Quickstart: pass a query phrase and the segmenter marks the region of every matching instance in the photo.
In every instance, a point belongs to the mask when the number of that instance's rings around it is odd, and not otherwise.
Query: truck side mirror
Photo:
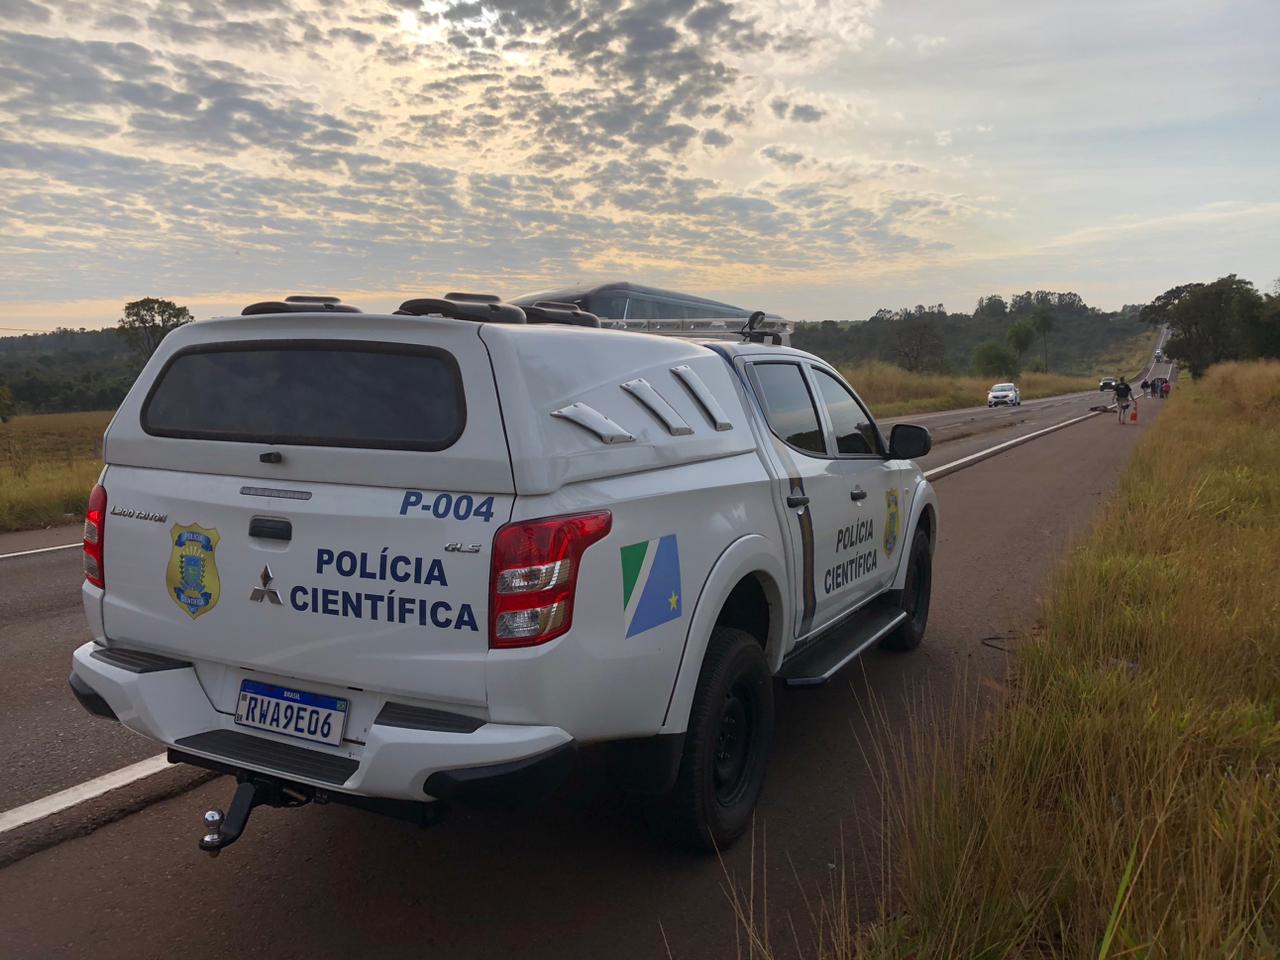
[[[897,424],[892,428],[889,446],[889,455],[891,459],[918,459],[930,453],[932,443],[931,434],[927,428],[911,424]]]

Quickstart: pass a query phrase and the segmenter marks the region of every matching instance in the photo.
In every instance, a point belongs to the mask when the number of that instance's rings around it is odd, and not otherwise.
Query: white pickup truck
[[[167,746],[170,760],[230,773],[239,781],[228,812],[208,811],[201,847],[214,854],[239,837],[254,806],[336,801],[431,823],[453,803],[497,803],[548,796],[570,772],[579,745],[606,744],[627,788],[664,796],[675,835],[695,848],[724,847],[746,829],[763,784],[773,725],[774,679],[794,687],[822,683],[872,644],[909,650],[925,632],[938,522],[936,496],[913,460],[930,449],[926,429],[899,424],[886,442],[862,402],[832,367],[749,322],[740,343],[600,329],[595,317],[567,304],[517,305],[461,294],[407,302],[393,315],[372,315],[318,297],[250,306],[244,315],[191,323],[166,337],[111,422],[85,525],[83,602],[93,639],[75,651],[70,685],[84,707]]]

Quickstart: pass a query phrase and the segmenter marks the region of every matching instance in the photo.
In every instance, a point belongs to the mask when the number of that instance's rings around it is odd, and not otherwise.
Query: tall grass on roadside
[[[101,462],[93,459],[81,459],[65,462],[44,462],[34,465],[19,473],[8,467],[0,467],[0,532],[20,531],[76,522],[83,518],[89,493],[101,470]]]
[[[871,362],[863,364],[842,367],[841,372],[878,417],[979,406],[985,403],[988,390],[996,381],[974,377],[909,372],[893,365],[881,362]],[[1016,378],[1024,400],[1097,388],[1093,379],[1047,374],[1028,373]]]
[[[1116,498],[1086,544],[1070,558],[1045,606],[1042,632],[1019,649],[1010,700],[976,737],[970,718],[921,718],[900,752],[912,759],[887,771],[891,874],[881,921],[862,933],[856,946],[824,955],[870,958],[1276,957],[1280,945],[1280,363],[1220,365],[1195,385],[1183,384],[1138,450]]]
[[[101,468],[99,455],[102,434],[112,414],[108,412],[19,416],[0,426],[0,532],[26,530],[76,521],[82,517],[90,490]]]

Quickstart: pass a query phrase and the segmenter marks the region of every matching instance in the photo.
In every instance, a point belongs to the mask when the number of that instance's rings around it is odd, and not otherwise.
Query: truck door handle
[[[866,499],[868,495],[866,491],[859,488],[854,490],[850,494],[851,500],[857,502]]]
[[[788,508],[800,508],[809,505],[809,498],[804,495],[789,495],[786,500]]]
[[[251,519],[249,530],[250,537],[290,541],[292,533],[291,522],[287,520],[257,517]]]

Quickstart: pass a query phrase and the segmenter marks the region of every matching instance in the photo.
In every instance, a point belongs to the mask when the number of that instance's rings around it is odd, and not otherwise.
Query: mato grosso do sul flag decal
[[[682,612],[680,571],[677,536],[673,534],[621,547],[625,634],[628,638],[679,618]]]

